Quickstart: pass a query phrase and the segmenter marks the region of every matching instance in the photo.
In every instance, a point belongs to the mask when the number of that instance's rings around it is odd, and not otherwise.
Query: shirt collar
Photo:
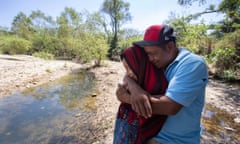
[[[175,65],[182,59],[187,55],[190,53],[186,48],[178,48],[179,52],[177,57],[167,66],[166,73],[168,70],[168,69],[174,65]]]

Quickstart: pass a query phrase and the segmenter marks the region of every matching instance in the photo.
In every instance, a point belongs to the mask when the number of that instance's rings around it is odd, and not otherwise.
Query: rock
[[[240,124],[240,118],[235,118],[234,121],[235,122]]]
[[[83,114],[79,113],[75,115],[75,117],[79,117]]]
[[[226,128],[226,130],[235,132],[236,130],[230,127],[224,127],[225,130]]]
[[[91,97],[96,97],[97,95],[97,93],[93,93],[92,92]]]

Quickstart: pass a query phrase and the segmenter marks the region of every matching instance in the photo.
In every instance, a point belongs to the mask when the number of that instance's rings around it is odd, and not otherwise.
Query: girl
[[[132,109],[130,99],[131,94],[127,90],[127,83],[124,83],[123,86],[119,85],[120,92],[121,91],[128,94],[124,95],[118,95],[117,93],[117,97],[121,102],[117,115],[114,132],[114,144],[142,144],[155,135],[160,131],[167,117],[168,116],[162,115],[154,115],[149,118],[145,118],[139,115]],[[126,75],[134,80],[145,90],[152,95],[164,94],[167,87],[167,81],[162,70],[156,68],[149,62],[148,57],[142,48],[135,46],[131,46],[133,47],[128,48],[123,51],[121,55],[121,59],[126,70]]]

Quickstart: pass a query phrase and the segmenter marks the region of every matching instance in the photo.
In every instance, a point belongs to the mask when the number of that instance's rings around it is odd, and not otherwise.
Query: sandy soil
[[[0,98],[7,96],[14,92],[24,90],[24,89],[38,85],[60,78],[60,77],[69,73],[86,67],[82,65],[72,62],[68,61],[47,61],[37,58],[31,56],[21,55],[8,56],[6,55],[0,55]],[[95,73],[99,91],[99,93],[97,96],[97,104],[98,108],[97,113],[97,118],[94,122],[101,130],[101,132],[96,140],[95,144],[111,144],[113,135],[114,120],[115,116],[119,103],[116,98],[115,93],[117,83],[121,82],[121,80],[124,74],[124,70],[120,62],[104,61],[104,66],[91,69],[90,70]],[[218,108],[220,108],[232,114],[236,123],[240,124],[240,88],[230,85],[223,84],[218,81],[213,81],[211,80],[207,88],[206,97],[206,103],[209,103]],[[217,138],[208,134],[204,134],[202,138],[202,143],[224,143],[227,141],[225,139]],[[232,143],[237,143],[237,140],[228,140]]]

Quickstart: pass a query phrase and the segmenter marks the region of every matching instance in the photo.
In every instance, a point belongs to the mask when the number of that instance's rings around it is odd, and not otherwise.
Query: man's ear
[[[173,41],[169,41],[171,42],[168,42],[167,47],[168,51],[172,51],[174,49],[175,45]]]

